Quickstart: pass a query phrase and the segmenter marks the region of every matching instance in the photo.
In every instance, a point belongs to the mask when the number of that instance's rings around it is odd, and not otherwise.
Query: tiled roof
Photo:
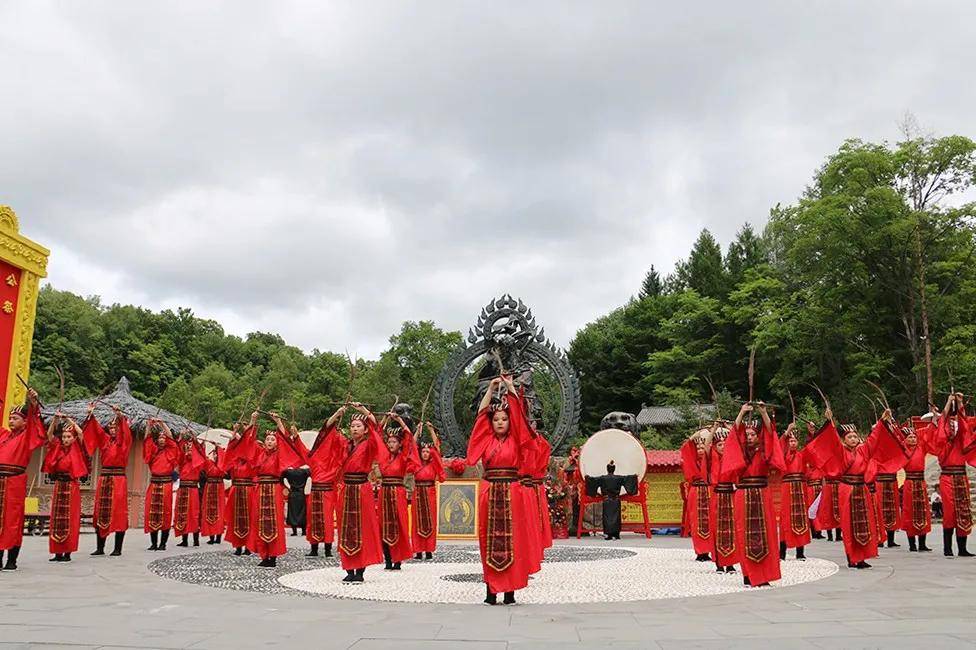
[[[652,467],[665,468],[680,467],[681,464],[680,451],[676,450],[655,450],[645,449],[645,453],[647,460],[647,466]]]
[[[638,423],[641,427],[658,426],[664,426],[674,424],[681,419],[680,410],[678,407],[670,406],[643,406],[640,412],[636,417]],[[699,404],[693,406],[694,411],[706,419],[712,419],[714,416],[714,405],[710,404]]]

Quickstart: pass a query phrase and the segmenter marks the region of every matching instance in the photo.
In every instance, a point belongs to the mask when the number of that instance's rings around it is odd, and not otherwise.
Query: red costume
[[[4,551],[11,550],[7,568],[14,568],[22,541],[24,525],[24,508],[26,493],[26,467],[30,461],[31,454],[46,441],[46,434],[40,418],[37,405],[31,404],[26,412],[26,427],[18,433],[0,427],[0,560]]]
[[[413,547],[416,553],[432,553],[436,550],[437,536],[437,484],[447,479],[439,450],[433,446],[428,447],[430,458],[427,462],[421,461],[421,465],[414,474],[415,488],[413,493],[412,526],[412,537]]]
[[[537,435],[536,442],[538,446],[537,455],[537,462],[532,477],[536,492],[536,496],[541,519],[540,528],[541,547],[543,551],[553,546],[553,538],[551,520],[545,482],[551,457],[551,445],[545,437]]]
[[[223,534],[225,525],[224,515],[225,503],[224,473],[221,467],[221,457],[224,453],[218,449],[216,460],[206,457],[203,469],[204,477],[200,478],[204,483],[201,507],[200,528],[200,533],[212,537],[218,537]]]
[[[251,493],[251,540],[248,546],[265,561],[269,561],[285,553],[287,549],[284,530],[284,507],[283,474],[286,469],[303,465],[305,461],[300,451],[294,447],[289,437],[278,431],[276,435],[277,445],[272,451],[257,443],[253,437],[250,441],[255,447],[252,457],[254,470],[257,477],[255,486]]]
[[[824,475],[822,471],[810,463],[808,458],[805,470],[806,482],[806,488],[805,488],[807,503],[811,506],[822,493],[824,480]],[[816,523],[816,518],[810,518],[809,525],[814,532],[819,530]],[[817,507],[823,506],[823,500]],[[817,515],[820,514],[818,509]]]
[[[316,544],[327,544],[326,554],[331,556],[331,548],[335,535],[336,499],[336,483],[340,469],[340,463],[338,459],[347,443],[340,434],[329,435],[333,428],[325,425],[320,431],[311,449],[306,452],[312,483],[310,493],[306,498],[306,539],[313,547],[313,551],[317,552]],[[299,438],[296,443],[302,444]]]
[[[224,540],[239,551],[246,547],[250,551],[249,543],[251,539],[251,492],[253,491],[255,474],[253,464],[253,459],[255,450],[256,426],[249,426],[239,437],[230,441],[221,461],[220,468],[225,475],[229,475],[232,484],[226,496],[224,512],[224,520],[226,526]]]
[[[734,476],[729,472],[722,472],[722,455],[713,444],[710,453],[710,473],[709,480],[711,487],[709,514],[709,526],[712,531],[714,558],[717,568],[729,570],[740,561],[739,554],[740,548],[736,541],[736,522],[734,510]]]
[[[976,447],[973,433],[966,418],[952,415],[943,415],[939,420],[934,435],[931,440],[933,453],[937,455],[941,468],[939,490],[943,505],[943,530],[955,529],[957,537],[967,538],[973,527],[969,479],[966,471],[967,451]]]
[[[150,473],[150,482],[145,496],[144,515],[144,532],[149,533],[168,532],[172,526],[173,504],[173,475],[180,463],[180,453],[177,443],[167,437],[163,437],[163,444],[159,445],[156,438],[149,436],[144,441],[143,456]]]
[[[492,408],[484,408],[478,414],[469,440],[466,458],[467,465],[482,463],[484,470],[479,492],[478,527],[479,543],[485,581],[491,593],[512,592],[527,586],[529,574],[535,561],[530,540],[531,530],[535,525],[526,512],[522,485],[518,482],[519,466],[523,449],[531,444],[533,434],[526,419],[522,397],[510,393],[506,396],[510,427],[507,434],[499,436],[494,433],[491,420],[493,413]]]
[[[541,515],[537,498],[537,492],[533,479],[532,474],[538,462],[539,453],[538,438],[534,437],[521,448],[518,468],[519,482],[522,489],[519,492],[523,500],[523,509],[525,513],[525,523],[534,522],[526,528],[528,545],[526,554],[529,558],[530,568],[530,575],[540,571],[544,554],[540,527],[539,523]]]
[[[807,500],[806,477],[805,473],[808,463],[806,455],[803,450],[789,450],[789,436],[784,435],[781,439],[783,457],[785,465],[782,476],[779,525],[780,540],[788,548],[801,549],[811,542],[810,522],[808,516],[809,503]],[[802,553],[798,553],[798,557],[802,557]]]
[[[376,423],[369,419],[363,419],[367,432],[363,440],[358,443],[347,441],[334,429],[330,436],[337,439],[338,452],[336,458],[342,477],[338,499],[338,543],[342,568],[348,571],[358,571],[383,561],[383,555],[376,502],[368,476],[374,462],[380,459],[386,448],[381,438]]]
[[[739,556],[745,580],[753,586],[765,585],[781,577],[775,512],[768,488],[768,475],[770,467],[782,471],[784,467],[782,449],[771,425],[764,425],[759,433],[759,446],[751,450],[746,448],[746,427],[740,424],[734,426],[728,437],[722,461],[723,465],[722,472],[735,476],[736,490],[734,497],[734,510],[736,517],[736,540],[741,549]]]
[[[379,448],[378,459],[379,467],[382,478],[379,494],[379,518],[382,542],[388,553],[387,564],[396,566],[413,555],[409,522],[409,513],[404,479],[405,475],[414,473],[421,466],[413,434],[408,430],[403,430],[400,435],[402,445],[396,454],[391,454],[385,444]]]
[[[90,462],[84,450],[82,441],[78,440],[69,445],[65,446],[60,439],[53,439],[47,445],[43,469],[54,482],[50,519],[49,552],[56,555],[69,555],[77,550],[80,530],[81,507],[80,490],[78,479],[90,473]]]
[[[120,415],[116,420],[116,435],[111,436],[102,428],[93,414],[88,418],[83,431],[84,443],[90,456],[98,450],[100,454],[101,466],[95,492],[93,522],[97,535],[104,538],[110,533],[123,532],[128,529],[128,496],[126,470],[132,442],[132,434],[128,420]]]
[[[182,440],[178,444],[181,451],[178,469],[180,480],[179,487],[177,491],[173,524],[174,534],[178,536],[185,536],[189,534],[199,534],[200,528],[200,477],[207,461],[205,453],[200,442],[195,440]]]
[[[821,471],[824,476],[824,480],[821,493],[821,499],[814,522],[814,527],[818,530],[832,531],[835,529],[840,529],[840,520],[839,479],[826,474]]]
[[[691,537],[698,562],[710,559],[708,554],[713,550],[715,543],[711,515],[712,506],[711,501],[712,494],[708,482],[710,470],[707,453],[699,454],[698,445],[694,439],[689,439],[682,446],[680,452],[684,476],[689,485],[685,507],[687,511]]]
[[[935,454],[930,438],[934,435],[934,428],[930,426],[916,428],[917,443],[914,449],[906,448],[907,461],[904,466],[905,474],[905,481],[902,487],[901,510],[901,526],[909,537],[924,536],[931,532],[931,507],[927,485],[924,474],[927,454]]]

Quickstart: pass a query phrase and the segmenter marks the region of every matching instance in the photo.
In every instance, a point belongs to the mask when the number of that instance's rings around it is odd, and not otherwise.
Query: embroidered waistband
[[[493,468],[485,471],[484,478],[486,481],[493,482],[513,482],[519,479],[516,468]]]
[[[343,482],[348,485],[356,485],[363,484],[367,482],[368,477],[366,473],[345,473],[343,476]]]
[[[758,488],[767,487],[768,483],[767,477],[762,477],[757,476],[753,477],[742,477],[736,484],[739,489]]]
[[[334,483],[330,482],[318,483],[313,482],[311,487],[311,491],[316,492],[328,492],[334,490]]]

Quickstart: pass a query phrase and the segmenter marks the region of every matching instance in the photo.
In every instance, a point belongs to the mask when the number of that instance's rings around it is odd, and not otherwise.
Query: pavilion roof
[[[112,392],[100,398],[94,412],[95,416],[103,426],[115,418],[111,405],[119,407],[128,419],[133,433],[143,433],[149,418],[156,418],[162,421],[176,433],[187,426],[198,434],[208,430],[207,426],[189,420],[184,417],[138,399],[132,395],[128,379],[123,376]],[[68,401],[61,405],[61,410],[81,424],[87,416],[88,405],[97,397],[93,396],[84,399]],[[41,410],[42,417],[50,419],[58,409],[57,403],[48,402]]]

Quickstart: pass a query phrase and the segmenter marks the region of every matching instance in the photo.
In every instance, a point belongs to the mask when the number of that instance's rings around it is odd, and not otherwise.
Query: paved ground
[[[0,650],[19,648],[188,648],[211,650],[285,646],[299,648],[493,650],[615,648],[864,648],[975,647],[976,559],[944,559],[940,553],[910,554],[903,548],[884,551],[869,571],[843,570],[825,580],[786,588],[694,598],[605,604],[488,606],[480,605],[421,605],[340,600],[222,590],[164,579],[147,570],[147,564],[161,555],[144,552],[144,537],[131,533],[124,558],[90,558],[83,552],[71,564],[48,564],[45,538],[27,540],[17,572],[0,572]],[[614,544],[627,546],[688,547],[688,540],[655,537],[651,542],[632,536]],[[841,563],[843,559],[840,545],[818,540],[807,554]],[[166,555],[196,552],[173,548]],[[83,547],[94,543],[90,535],[82,538]],[[588,539],[582,544],[603,544],[602,540]]]

